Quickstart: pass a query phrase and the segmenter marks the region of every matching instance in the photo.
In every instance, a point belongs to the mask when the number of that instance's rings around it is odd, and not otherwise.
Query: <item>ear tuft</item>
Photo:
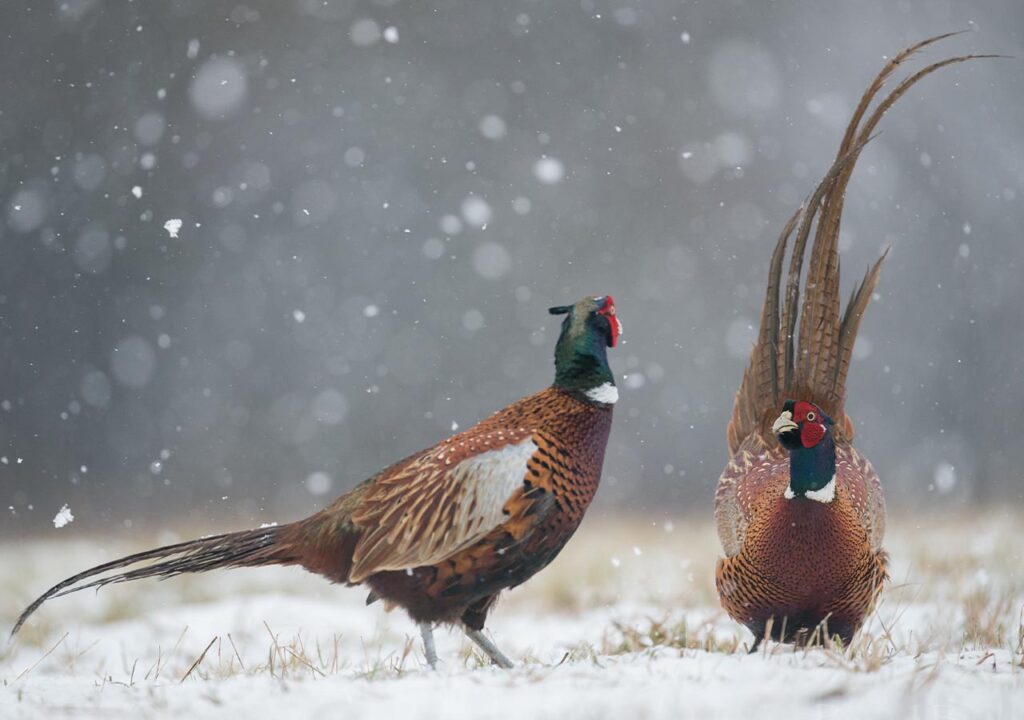
[[[549,308],[548,311],[551,315],[562,315],[570,313],[573,309],[573,306],[558,306]]]

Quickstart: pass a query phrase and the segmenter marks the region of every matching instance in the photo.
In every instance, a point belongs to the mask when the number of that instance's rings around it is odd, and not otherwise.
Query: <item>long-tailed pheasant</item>
[[[869,269],[840,315],[838,238],[845,191],[858,157],[885,112],[921,78],[945,66],[981,56],[951,57],[908,76],[871,110],[872,103],[890,75],[916,51],[949,35],[940,36],[912,45],[891,59],[865,91],[848,125],[833,164],[809,200],[786,224],[771,256],[768,283],[757,342],[736,398],[728,433],[730,459],[718,483],[715,500],[716,527],[726,555],[716,566],[716,587],[727,614],[754,632],[754,651],[765,637],[790,643],[835,636],[848,643],[874,605],[887,577],[887,553],[881,548],[886,516],[881,481],[869,461],[853,447],[853,425],[845,410],[845,383],[860,322],[876,285],[884,255]],[[796,336],[804,254],[813,225],[814,235]],[[794,238],[784,288],[783,267],[788,240]]]
[[[377,599],[404,608],[421,629],[428,664],[436,666],[432,629],[435,623],[461,623],[469,637],[498,665],[511,668],[511,662],[482,632],[487,614],[501,591],[521,584],[551,562],[573,535],[598,487],[617,393],[605,350],[616,345],[621,328],[612,296],[586,297],[573,305],[551,308],[551,314],[565,316],[555,351],[555,381],[550,387],[513,404],[472,427],[379,472],[309,518],[284,525],[218,535],[138,553],[89,569],[57,584],[29,606],[19,618],[11,635],[48,599],[87,588],[139,579],[233,567],[297,564],[336,583],[370,587],[369,603]],[[147,561],[157,562],[115,574],[108,573]]]

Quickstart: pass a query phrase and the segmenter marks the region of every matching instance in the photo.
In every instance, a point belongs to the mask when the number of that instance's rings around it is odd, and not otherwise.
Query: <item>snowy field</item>
[[[1024,717],[1024,531],[1015,516],[891,518],[888,545],[893,557],[894,579],[869,627],[850,647],[797,651],[772,644],[754,656],[745,653],[751,635],[722,615],[713,596],[712,569],[719,550],[711,526],[692,522],[612,524],[593,516],[554,565],[503,600],[488,625],[494,639],[519,665],[511,673],[484,666],[480,655],[455,631],[438,631],[439,672],[426,669],[416,629],[404,615],[363,604],[364,592],[332,586],[297,569],[239,570],[88,591],[44,605],[15,641],[0,649],[0,718],[69,717],[138,718],[205,717],[544,718],[728,718],[999,718]],[[141,544],[93,542],[70,535],[73,525],[48,540],[0,545],[0,621],[7,628],[25,603],[68,573],[134,549]]]

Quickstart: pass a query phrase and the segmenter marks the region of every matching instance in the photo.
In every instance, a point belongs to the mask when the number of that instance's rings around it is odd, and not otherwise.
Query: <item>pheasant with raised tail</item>
[[[887,578],[887,555],[882,546],[886,514],[881,482],[870,462],[853,446],[854,426],[846,411],[846,381],[859,324],[877,284],[884,254],[867,272],[840,314],[838,245],[845,192],[857,159],[886,111],[918,81],[938,69],[984,55],[957,56],[931,64],[904,79],[872,109],[872,105],[889,76],[915,52],[949,35],[942,35],[916,44],[893,56],[863,94],[846,129],[833,164],[808,201],[786,224],[772,254],[758,338],[737,395],[727,435],[730,459],[718,483],[715,500],[717,530],[726,555],[716,566],[716,586],[724,610],[754,633],[753,652],[765,638],[793,643],[835,637],[848,644],[875,604]],[[812,229],[814,234],[803,292],[801,286],[805,251]],[[782,274],[789,238],[794,238],[786,276]]]

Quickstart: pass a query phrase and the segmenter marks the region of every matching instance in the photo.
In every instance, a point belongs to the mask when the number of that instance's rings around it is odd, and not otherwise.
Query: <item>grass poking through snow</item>
[[[675,693],[679,674],[716,709],[731,702],[737,672],[745,684],[735,699],[739,712],[756,712],[782,672],[786,687],[809,703],[827,702],[860,711],[864,696],[879,697],[890,691],[901,698],[971,697],[972,689],[1024,701],[1024,557],[1024,537],[1014,514],[992,513],[970,516],[891,518],[888,541],[893,579],[865,629],[846,648],[827,639],[812,649],[765,643],[753,657],[745,655],[753,638],[719,610],[712,575],[720,550],[711,524],[692,520],[608,522],[591,517],[555,563],[523,587],[503,596],[487,626],[495,641],[521,666],[512,674],[499,673],[457,629],[437,628],[440,675],[426,672],[418,630],[404,615],[364,606],[361,592],[331,585],[295,569],[229,571],[87,591],[51,602],[32,618],[15,643],[0,646],[0,717],[8,700],[16,707],[52,708],[49,690],[62,686],[83,707],[159,693],[161,707],[188,713],[249,702],[257,715],[281,706],[275,695],[299,683],[305,688],[365,687],[376,703],[423,682],[454,676],[459,697],[491,679],[507,689],[528,683],[555,704],[574,695],[575,680],[555,696],[561,677],[576,677],[582,688],[576,702],[597,717],[614,716],[615,700],[603,695],[618,683],[653,684],[659,693]],[[148,544],[62,539],[0,548],[0,621],[8,627],[26,602],[65,575]],[[230,696],[234,687],[248,687],[253,695]]]

